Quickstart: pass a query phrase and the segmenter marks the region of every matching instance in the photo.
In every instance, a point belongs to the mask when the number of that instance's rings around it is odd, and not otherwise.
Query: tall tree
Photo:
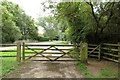
[[[112,38],[118,35],[119,33],[118,31],[120,30],[119,25],[119,15],[120,13],[118,12],[120,9],[119,7],[120,3],[120,2],[103,2],[99,3],[95,2],[61,2],[57,4],[55,8],[53,7],[56,10],[55,15],[62,20],[64,19],[68,24],[68,28],[70,28],[65,31],[70,33],[68,33],[72,41],[76,43],[80,43],[80,41],[86,41],[96,43],[104,42],[109,41],[115,41]],[[115,35],[111,35],[113,34],[113,30]],[[116,21],[115,19],[116,17]],[[117,40],[116,38],[115,40]]]
[[[19,28],[16,26],[14,21],[13,20],[13,15],[10,13],[9,12],[4,5],[3,7],[2,5],[2,22],[0,26],[2,29],[2,42],[13,42],[21,37],[21,33]]]
[[[57,37],[59,33],[58,23],[56,19],[55,18],[51,16],[46,16],[48,17],[39,17],[38,19],[38,23],[36,23],[40,26],[42,26],[45,30],[44,36],[49,37],[52,41],[53,39],[53,38]]]
[[[20,36],[22,35],[22,39],[28,38],[29,39],[35,39],[33,38],[37,37],[37,33],[38,31],[37,26],[36,26],[34,21],[30,16],[26,15],[24,11],[16,4],[13,3],[6,0],[4,0],[1,2],[2,8],[3,12],[2,10],[2,15],[3,19],[4,19],[2,23],[3,23],[3,25],[5,21],[9,22],[9,24],[8,22],[5,26],[4,24],[3,26],[3,29],[6,29],[4,30],[3,31],[3,34],[7,32],[4,31],[7,30],[7,28],[4,28],[4,27],[8,26],[7,25],[8,24],[9,27],[11,28],[9,25],[14,26],[14,27],[18,32],[18,29],[20,34],[18,35],[16,35],[16,32],[15,35],[18,36],[20,37],[18,38],[17,39],[21,38]],[[10,34],[7,35],[10,36]],[[13,31],[12,33],[14,33]],[[4,38],[4,36],[2,37]],[[7,39],[6,37],[5,39]],[[4,39],[2,40],[4,41]]]

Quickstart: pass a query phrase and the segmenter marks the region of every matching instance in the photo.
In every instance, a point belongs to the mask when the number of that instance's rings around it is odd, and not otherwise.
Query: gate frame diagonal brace
[[[63,53],[64,54],[54,59],[53,61],[55,61],[62,57],[68,53],[69,53],[73,50],[71,50],[67,52],[65,52],[59,49],[54,46],[53,46],[55,49]]]
[[[29,48],[27,45],[26,47],[31,50],[35,52],[36,54],[32,56],[31,56],[25,60],[31,59],[33,57],[37,56],[39,54],[43,57],[44,57],[50,60],[51,61],[53,60],[48,57],[43,55],[42,53],[47,50],[49,50],[52,46],[52,44],[49,48],[45,49],[40,52],[34,51],[36,50]]]

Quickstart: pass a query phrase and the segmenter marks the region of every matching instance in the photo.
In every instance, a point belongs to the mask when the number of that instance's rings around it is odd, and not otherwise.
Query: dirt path
[[[74,62],[57,62],[43,61],[39,62],[41,61],[28,61],[30,62],[26,62],[22,64],[20,64],[22,65],[18,67],[17,70],[12,71],[14,72],[11,72],[4,77],[6,78],[81,78],[83,77],[80,72],[79,73],[74,64]]]
[[[66,61],[53,61],[55,62],[51,61],[53,62],[49,61],[26,61],[28,62],[21,63],[19,67],[15,70],[9,73],[4,77],[7,78],[81,78],[83,77],[79,71],[80,70],[77,70],[74,64],[74,62]],[[44,42],[42,43],[39,44],[48,44],[59,43],[57,42]],[[38,59],[36,60],[38,60],[42,58],[38,58],[34,57],[34,60]],[[63,46],[62,48],[64,48]]]

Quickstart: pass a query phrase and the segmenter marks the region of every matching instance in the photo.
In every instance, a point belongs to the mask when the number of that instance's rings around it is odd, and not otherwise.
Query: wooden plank
[[[120,61],[117,60],[113,60],[115,59],[108,58],[104,56],[103,57],[103,58],[111,61],[118,62]]]
[[[90,53],[89,51],[89,55],[95,51],[96,50],[97,50],[98,48],[99,51],[98,46],[99,48],[99,44],[97,47],[93,48],[93,49]]]
[[[54,46],[55,49],[63,53],[62,55],[54,59],[54,61],[55,61],[64,56],[68,53],[70,52],[67,52],[67,53],[59,49]]]
[[[95,52],[91,52],[94,53],[98,54],[98,52],[100,51],[93,51]],[[88,51],[88,55],[89,53],[90,52],[92,51]]]
[[[109,50],[118,52],[118,49],[111,49],[103,47],[100,49]]]
[[[119,59],[118,57],[119,64],[120,62],[120,42],[118,42],[118,46],[119,44],[118,49],[118,53]]]
[[[88,48],[90,46],[94,46],[95,47],[99,45],[97,44],[88,44]]]
[[[98,59],[98,55],[88,55],[91,57],[97,57]]]
[[[53,56],[47,55],[49,56],[44,55],[47,57],[52,58],[56,58],[60,56]],[[64,56],[61,58],[71,58],[68,56]],[[44,57],[40,55],[36,55],[38,56],[34,56],[37,57]],[[27,56],[25,57],[29,57],[31,56]]]
[[[67,59],[63,60],[55,60],[57,61],[61,61],[68,62],[75,61],[79,61],[81,60],[76,60],[70,59]],[[32,61],[51,61],[49,60],[29,60]]]
[[[102,54],[111,56],[115,57],[119,57],[120,56],[109,53],[102,53]]]
[[[32,49],[28,48],[29,49],[35,52],[36,54],[33,55],[27,58],[26,60],[31,59],[33,57],[34,57],[39,54],[44,57],[50,60],[51,62],[51,59],[50,58],[43,55],[42,53],[47,50],[51,48],[51,45],[49,48],[45,49],[40,52],[38,52]]]
[[[41,54],[64,54],[61,52],[44,52]],[[27,54],[35,54],[35,52],[24,52]]]
[[[21,43],[19,43],[21,42],[17,43],[17,61],[20,62],[21,62]]]
[[[46,45],[34,44],[26,44],[26,46],[73,46],[75,45],[63,45],[65,44],[59,45]],[[77,45],[75,46],[80,46],[81,45]]]
[[[22,58],[24,62],[25,60],[25,43],[23,41],[22,50]]]
[[[90,49],[94,50],[92,49],[98,50],[100,49],[95,49],[95,46],[94,48],[92,47],[88,47],[88,49],[92,50]],[[96,47],[97,47],[97,46],[96,45]]]
[[[103,43],[103,45],[110,46],[119,46],[120,48],[120,45],[118,44],[113,44]]]
[[[64,54],[61,52],[43,52],[43,54]]]
[[[31,49],[38,50],[43,50],[47,48],[31,48]],[[31,50],[27,48],[26,48],[24,49],[27,50]]]
[[[0,50],[0,52],[17,52],[17,50]]]
[[[16,56],[0,56],[1,57],[18,57]]]
[[[0,44],[0,46],[6,47],[11,46],[17,46],[17,44]]]
[[[26,48],[26,50],[31,50],[29,49],[38,50],[43,50],[48,48],[29,48],[31,49]],[[68,48],[70,49],[58,49],[61,50],[71,50],[73,48]],[[55,49],[47,49],[50,50],[57,50]]]
[[[98,56],[98,61],[100,61],[101,57],[101,45],[99,45],[99,49]]]

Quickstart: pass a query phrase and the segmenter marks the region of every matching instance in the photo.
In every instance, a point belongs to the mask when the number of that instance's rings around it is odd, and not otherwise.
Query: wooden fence
[[[87,49],[88,51],[88,57],[91,57],[96,58],[100,61],[102,59],[106,59],[111,61],[118,62],[120,61],[120,43],[116,44],[112,44],[105,43],[97,45],[95,44],[88,44],[88,49],[87,48],[86,47],[85,52],[86,50]],[[7,46],[5,47],[11,46],[15,46],[18,48],[15,50],[0,50],[0,52],[16,52],[16,56],[1,56],[4,57],[17,57],[17,61],[19,62],[22,60],[20,59],[25,60],[25,56],[24,52],[25,50],[24,51],[25,47],[24,49],[25,44],[23,43],[24,44],[18,43],[16,44],[0,44],[0,46]],[[85,57],[84,54],[83,57]],[[30,57],[28,56],[26,56],[26,57]],[[34,46],[36,45],[31,45]],[[21,54],[22,53],[24,54]]]
[[[119,62],[120,58],[120,43],[116,44],[112,44],[105,43],[97,45],[96,44],[92,45],[94,44],[89,44],[88,47],[88,55],[91,57],[98,58],[98,60],[105,59],[116,62]]]

